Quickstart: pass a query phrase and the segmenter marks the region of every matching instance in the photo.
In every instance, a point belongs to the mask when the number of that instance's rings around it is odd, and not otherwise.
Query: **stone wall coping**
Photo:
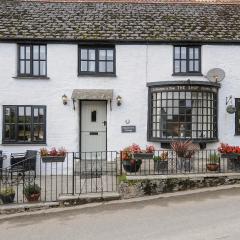
[[[194,179],[202,178],[215,177],[229,177],[233,179],[236,178],[240,178],[240,173],[207,173],[203,174],[186,174],[168,175],[156,175],[138,176],[126,176],[126,179],[129,180],[146,180],[163,179],[181,179],[185,178],[185,179],[189,178]]]

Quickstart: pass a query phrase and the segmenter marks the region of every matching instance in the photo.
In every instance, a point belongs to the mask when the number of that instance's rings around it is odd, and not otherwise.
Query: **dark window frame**
[[[173,48],[173,76],[202,76],[202,55],[201,46],[197,45],[174,45]],[[178,46],[180,49],[180,54],[181,54],[181,49],[183,47],[187,48],[186,49],[186,72],[181,72],[181,61],[184,61],[185,59],[182,59],[180,55],[180,58],[178,59],[175,58],[175,50]],[[197,59],[190,59],[189,54],[189,49],[191,48],[197,48],[199,51],[199,58]],[[189,68],[189,63],[191,60],[195,61],[199,61],[199,70],[197,71],[190,71]],[[176,61],[180,61],[180,72],[176,72],[175,69],[176,69],[175,67]],[[194,54],[195,56],[195,53]]]
[[[238,114],[238,108],[240,112],[240,98],[235,98],[235,105],[236,109],[235,116],[235,135],[238,136],[240,135],[240,121],[239,123],[240,119],[240,114]]]
[[[26,77],[34,78],[43,77],[47,77],[47,44],[43,43],[39,43],[34,44],[30,43],[20,43],[18,44],[17,61],[17,76],[20,77]],[[30,47],[30,57],[29,62],[30,60],[30,73],[26,73],[26,63],[25,66],[25,73],[21,73],[21,68],[20,63],[21,61],[25,61],[25,63],[28,59],[26,61],[26,47]],[[34,55],[33,57],[34,51],[33,53],[34,46],[38,46],[39,47],[39,51],[38,60],[34,59]],[[45,47],[45,59],[41,59],[40,56],[40,47],[43,46]],[[40,74],[40,62],[45,62],[45,74]],[[34,74],[34,62],[37,61],[38,61],[38,70],[39,74]],[[21,52],[21,47],[25,47],[25,58],[23,59],[21,59],[21,55],[20,50]]]
[[[45,105],[3,105],[3,110],[2,139],[2,143],[5,144],[22,144],[26,145],[31,144],[46,144],[46,128],[47,110],[47,106]],[[22,141],[17,139],[18,133],[18,126],[21,125],[30,125],[31,127],[31,131],[30,129],[31,135],[31,141]],[[31,107],[31,120],[29,124],[23,123],[19,123],[19,109],[20,107],[24,107],[24,112],[25,112],[27,107]],[[5,112],[7,108],[15,108],[16,118],[14,123],[6,123],[6,119]],[[40,126],[41,124],[43,127],[43,133],[44,135],[43,140],[39,141],[34,141],[34,126],[36,125]],[[5,136],[5,132],[7,124],[8,125],[14,125],[14,129],[15,139],[13,140],[7,140]],[[34,120],[34,109],[39,109],[42,108],[44,112],[44,118],[42,123],[39,122],[35,123]]]
[[[216,88],[216,92],[213,95],[212,110],[212,124],[209,130],[207,126],[206,131],[203,129],[203,125],[204,121],[203,120],[204,116],[208,116],[210,113],[204,114],[203,111],[204,108],[208,109],[208,99],[207,102],[207,107],[201,107],[198,102],[194,108],[201,109],[202,113],[198,116],[198,109],[195,114],[196,118],[202,116],[202,123],[198,120],[194,122],[197,127],[196,129],[191,129],[191,137],[170,137],[170,138],[166,135],[165,137],[161,137],[161,132],[165,132],[164,128],[159,130],[160,134],[159,137],[153,134],[154,128],[153,126],[154,122],[153,115],[154,115],[153,111],[155,111],[153,105],[153,99],[152,88],[170,87],[171,90],[174,86],[178,86],[180,90],[175,92],[185,92],[186,97],[186,92],[190,91],[182,90],[183,86],[187,86],[192,87],[191,83],[188,85],[187,81],[179,81],[179,85],[177,82],[171,83],[171,81],[168,81],[169,84],[160,83],[148,83],[148,114],[147,135],[148,141],[165,143],[169,143],[173,140],[191,139],[194,142],[201,143],[214,142],[218,141],[218,90],[219,86],[212,86],[209,84],[210,87]],[[203,136],[200,137],[201,134],[197,133],[198,130],[201,130],[202,132],[207,132],[207,137]],[[178,114],[178,123],[181,124],[181,121],[179,121],[179,116],[182,114]],[[193,134],[194,130],[195,132],[196,136],[194,139]],[[197,85],[195,86],[204,87],[204,85]],[[202,124],[201,128],[202,129],[198,128],[200,122],[201,126]],[[213,135],[209,138],[209,131],[211,131],[210,135]],[[166,103],[166,107],[168,108],[169,103]],[[161,97],[163,91],[161,89]],[[174,107],[172,104],[172,111]],[[170,92],[174,92],[172,89]],[[192,112],[190,116],[193,116]],[[199,92],[197,91],[191,91],[194,92]],[[206,122],[210,124],[211,122]],[[166,117],[169,114],[167,113]],[[168,124],[168,121],[165,123]],[[168,132],[167,126],[166,129]],[[204,91],[201,92],[204,93]],[[204,98],[203,99],[205,102]],[[172,100],[174,99],[169,99]],[[193,120],[192,123],[193,125]]]
[[[81,76],[85,76],[83,75],[90,76],[116,76],[116,51],[115,46],[102,46],[84,45],[79,45],[78,48],[78,75]],[[113,72],[99,72],[99,62],[103,61],[104,60],[99,60],[99,51],[101,50],[113,50],[113,58],[112,63],[113,61]],[[81,71],[81,51],[82,49],[91,50],[95,50],[95,71]],[[109,61],[111,60],[106,60],[106,62]],[[92,61],[90,60],[85,60],[88,61]]]

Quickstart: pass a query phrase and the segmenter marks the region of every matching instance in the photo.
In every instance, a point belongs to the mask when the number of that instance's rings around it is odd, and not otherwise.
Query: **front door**
[[[95,156],[98,151],[97,155],[101,156],[101,152],[105,152],[106,151],[106,147],[107,119],[107,106],[106,101],[81,101],[81,143],[80,145],[82,154],[83,156],[85,152],[94,152]],[[86,155],[90,156],[90,154]]]

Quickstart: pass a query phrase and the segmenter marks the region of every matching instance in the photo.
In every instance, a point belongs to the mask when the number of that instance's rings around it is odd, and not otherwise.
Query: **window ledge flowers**
[[[65,148],[62,147],[57,150],[54,146],[51,150],[47,150],[46,148],[41,148],[40,150],[40,154],[43,162],[64,162],[66,155],[67,152],[66,152]]]

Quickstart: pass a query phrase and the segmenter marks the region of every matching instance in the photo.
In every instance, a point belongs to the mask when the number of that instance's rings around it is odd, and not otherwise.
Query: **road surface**
[[[54,213],[37,216],[27,216],[0,222],[0,239],[15,240],[101,240],[202,240],[227,240],[231,239],[240,240],[240,189],[231,189],[216,192],[204,193],[174,197],[166,199],[158,199],[134,203],[107,205],[99,207],[81,209],[59,213]]]

